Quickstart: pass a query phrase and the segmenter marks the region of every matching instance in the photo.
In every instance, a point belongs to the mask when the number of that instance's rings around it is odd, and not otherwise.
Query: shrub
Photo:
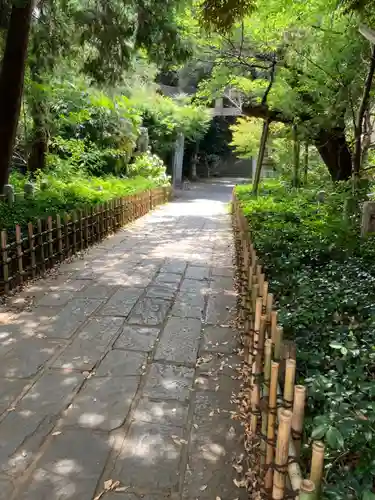
[[[128,166],[127,172],[129,177],[140,176],[151,179],[158,183],[162,184],[168,181],[166,173],[166,168],[163,161],[156,155],[149,152],[137,156],[135,160],[132,164]]]
[[[36,188],[35,199],[19,201],[11,208],[0,202],[0,213],[1,229],[13,229],[16,224],[24,226],[29,222],[35,222],[38,218],[82,208],[86,205],[94,205],[119,197],[150,189],[158,185],[154,180],[141,177],[135,177],[131,179],[120,179],[114,176],[109,176],[98,178],[85,176],[81,173],[76,173],[68,178],[63,176],[59,178],[55,175],[39,173],[36,182]],[[48,188],[44,190],[40,189],[42,182],[48,182]]]
[[[293,339],[297,346],[298,382],[308,386],[308,402],[305,431],[307,439],[323,439],[327,445],[325,472],[324,498],[335,500],[342,499],[364,499],[373,497],[373,479],[375,471],[375,383],[375,241],[372,237],[364,241],[359,238],[358,217],[342,218],[342,207],[347,195],[346,185],[334,189],[327,187],[325,204],[316,202],[316,191],[308,190],[291,191],[281,184],[274,182],[265,184],[258,198],[252,198],[250,186],[238,186],[236,190],[249,221],[254,243],[261,258],[280,311],[279,317],[286,336]]]

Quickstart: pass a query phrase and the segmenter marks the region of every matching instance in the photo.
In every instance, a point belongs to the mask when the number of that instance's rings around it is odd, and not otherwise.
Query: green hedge
[[[374,500],[375,448],[375,239],[360,240],[357,217],[343,218],[343,206],[346,195],[346,187],[326,192],[325,203],[318,203],[316,192],[307,190],[294,191],[272,181],[264,186],[258,198],[251,197],[251,186],[237,186],[236,191],[248,218],[253,240],[270,282],[271,290],[276,296],[281,321],[286,336],[294,340],[297,346],[298,382],[308,387],[308,403],[304,442],[309,443],[313,439],[325,440],[326,446],[325,479],[323,498]],[[306,445],[304,452],[306,467],[309,455]]]
[[[38,218],[79,209],[85,206],[98,204],[116,198],[148,190],[159,185],[156,181],[142,177],[137,177],[129,179],[121,179],[113,176],[101,177],[89,177],[74,175],[67,179],[43,176],[43,180],[48,182],[48,187],[44,190],[40,189],[40,182],[37,180],[35,198],[31,200],[20,200],[11,208],[5,203],[0,202],[0,229],[13,229],[16,224],[23,226],[30,222],[35,222]],[[24,183],[28,179],[18,176],[13,176],[11,181],[15,186],[15,192],[22,192]]]

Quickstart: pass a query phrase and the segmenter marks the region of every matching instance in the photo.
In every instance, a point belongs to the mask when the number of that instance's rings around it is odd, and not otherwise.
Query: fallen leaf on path
[[[104,495],[106,493],[110,491],[116,491],[120,486],[120,481],[114,481],[111,479],[104,481],[104,489],[93,499],[96,500],[100,500]]]
[[[233,483],[239,488],[243,488],[247,486],[246,480],[243,479],[239,481],[237,479],[233,479]]]
[[[113,491],[118,492],[124,492],[128,490],[129,488],[129,486],[125,486],[121,487],[118,487]]]
[[[242,473],[243,471],[243,467],[244,466],[240,465],[233,464],[233,468],[235,469],[237,473]]]

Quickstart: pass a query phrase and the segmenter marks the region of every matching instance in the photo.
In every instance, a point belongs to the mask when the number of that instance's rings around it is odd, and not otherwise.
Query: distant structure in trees
[[[251,158],[245,159],[239,158],[232,152],[216,167],[217,175],[224,176],[230,176],[252,178],[254,174],[256,165],[256,158]],[[215,98],[214,105],[210,110],[213,117],[236,117],[242,115],[242,97],[241,93],[234,89],[227,89],[222,98]],[[176,142],[175,151],[173,161],[172,175],[174,187],[182,187],[182,181],[183,163],[185,142],[183,136],[180,135]],[[171,98],[177,98],[180,96],[193,96],[196,90],[194,87],[181,89],[180,87],[167,85],[163,84],[159,84],[160,93]],[[274,171],[272,163],[266,156],[263,166],[262,173],[262,177],[274,177]]]

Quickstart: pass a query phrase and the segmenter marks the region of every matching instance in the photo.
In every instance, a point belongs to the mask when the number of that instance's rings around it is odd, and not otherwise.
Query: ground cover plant
[[[369,500],[374,498],[375,448],[375,382],[375,238],[360,239],[357,216],[343,217],[344,201],[347,196],[347,186],[326,191],[324,204],[317,200],[316,189],[293,190],[279,182],[264,183],[258,198],[251,195],[251,186],[237,186],[236,191],[249,222],[253,240],[270,282],[272,292],[276,295],[280,318],[286,336],[296,342],[298,381],[308,387],[308,402],[305,429],[305,443],[314,439],[324,440],[327,447],[325,466],[323,499],[358,499]]]

